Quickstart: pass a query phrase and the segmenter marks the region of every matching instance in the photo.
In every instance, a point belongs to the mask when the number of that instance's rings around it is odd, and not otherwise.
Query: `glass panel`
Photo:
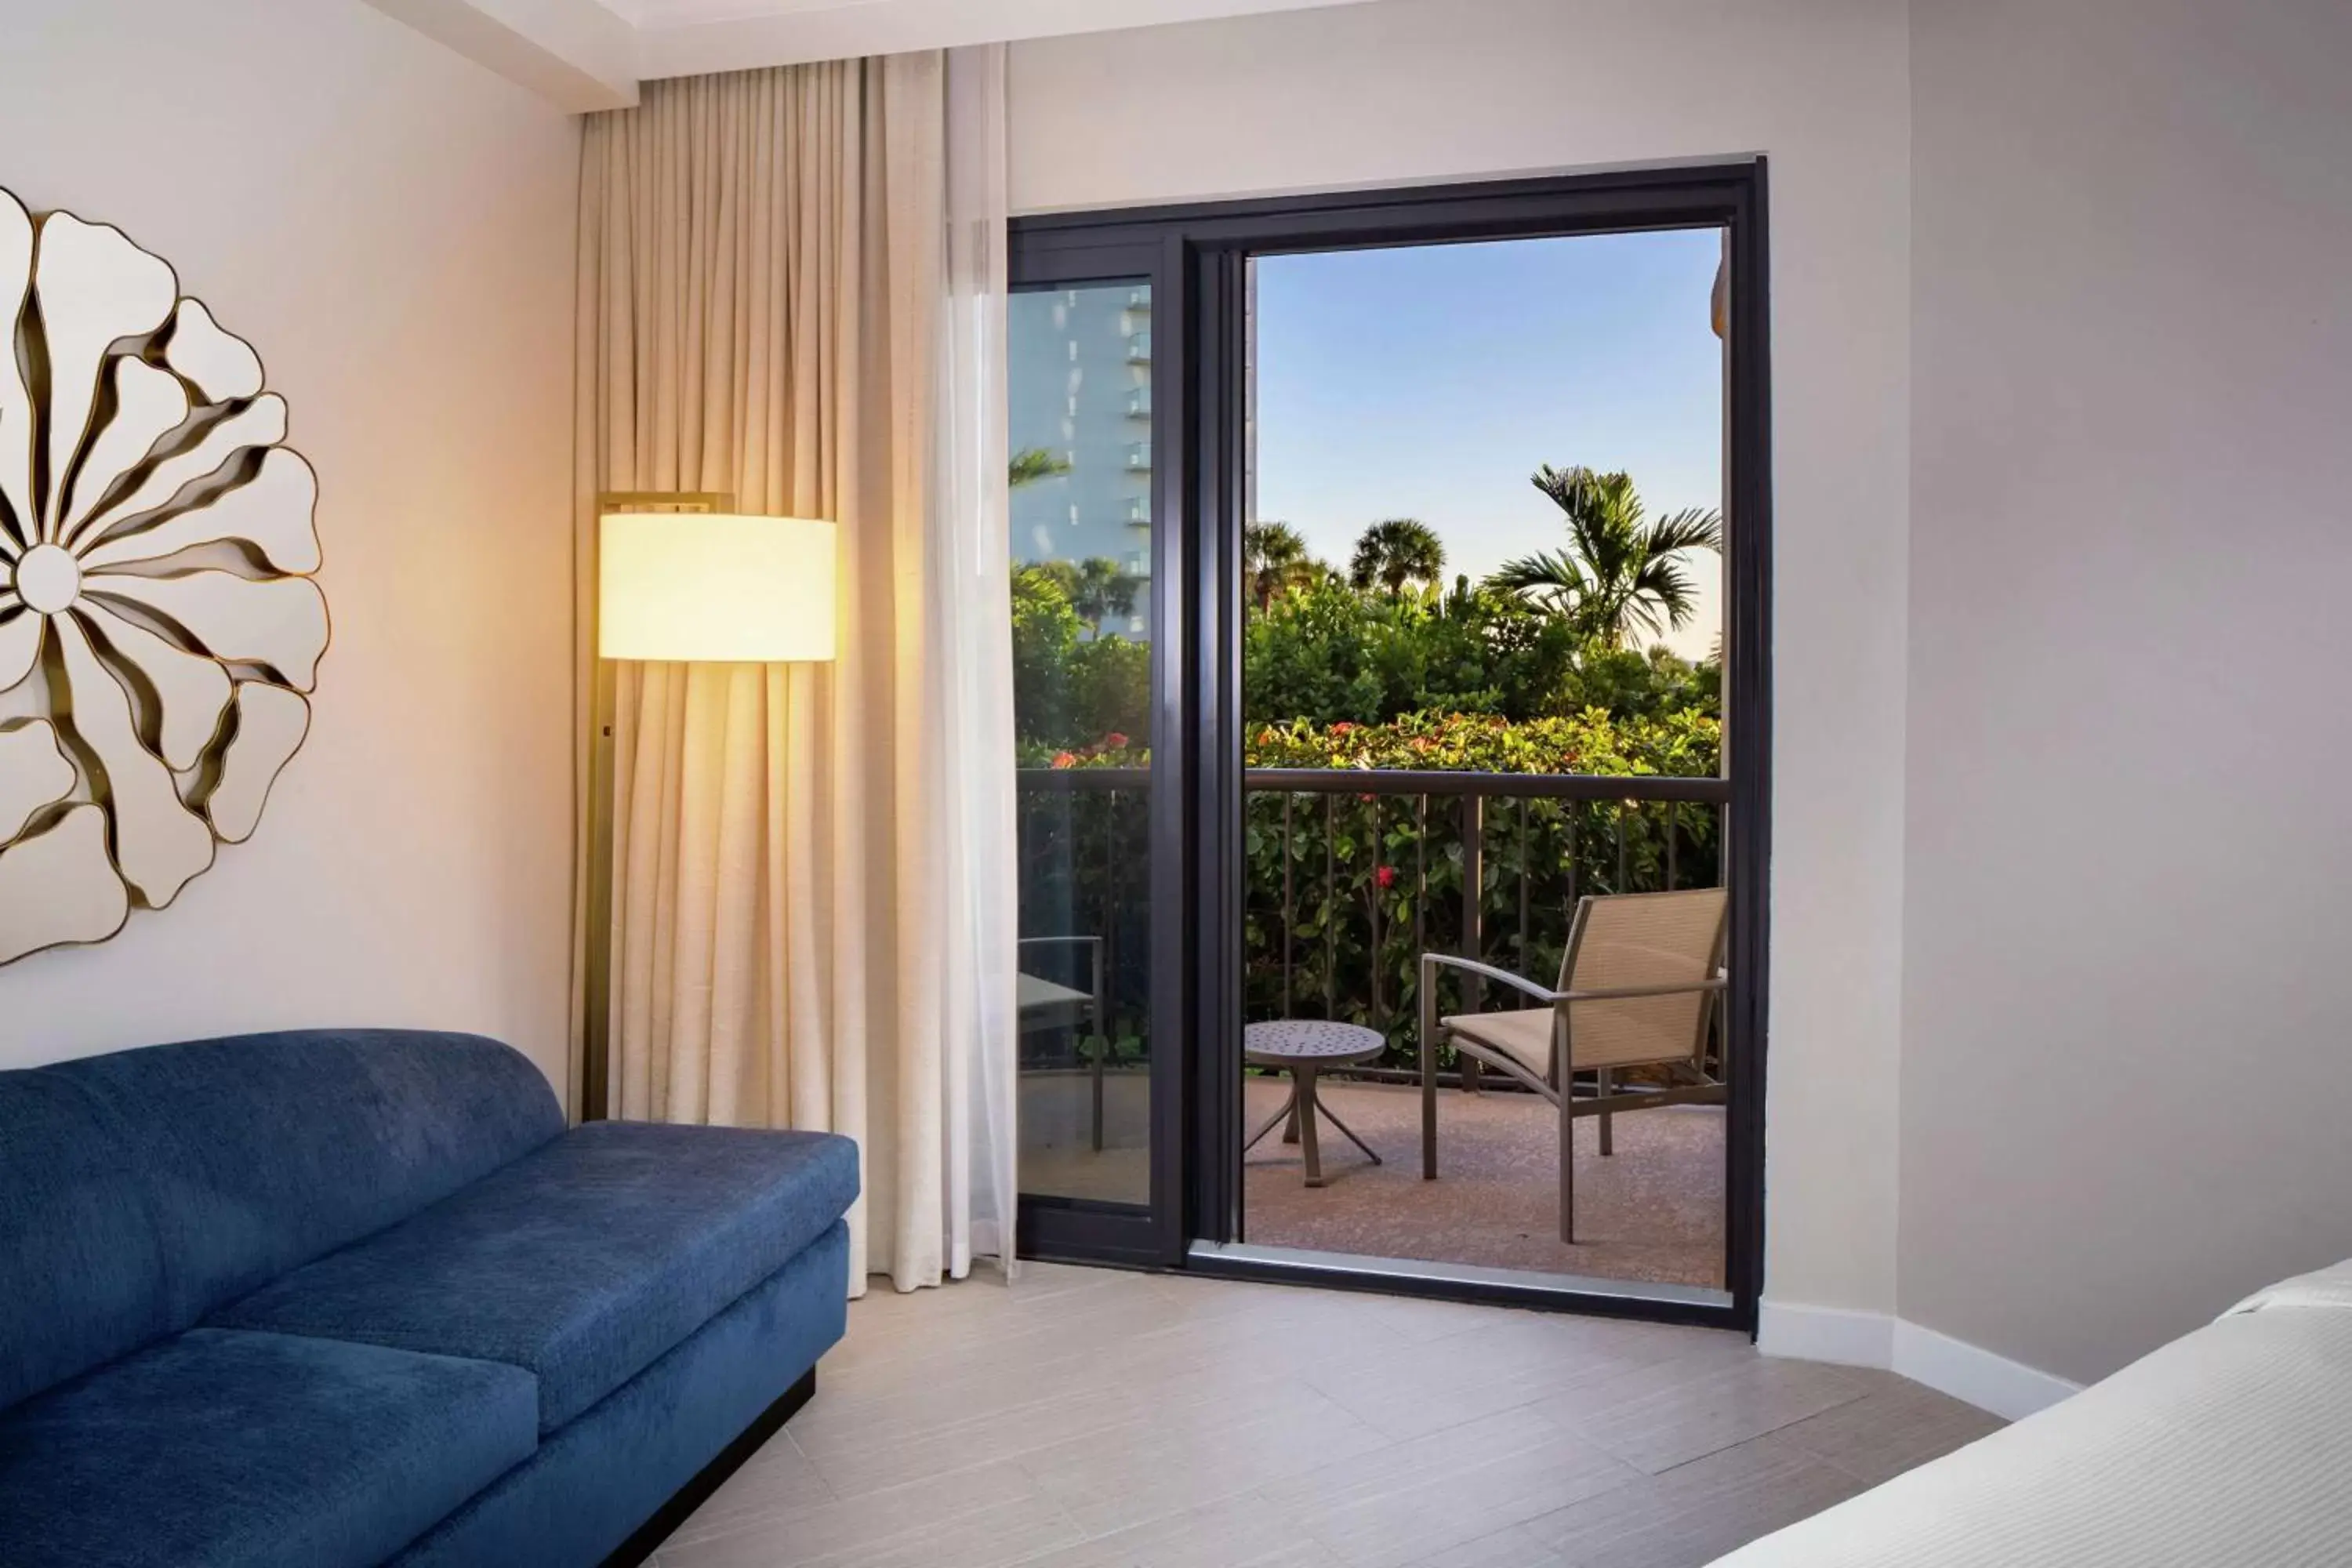
[[[1025,1194],[1139,1205],[1150,1204],[1150,630],[1152,582],[1150,287],[1131,281],[1015,292],[1009,308],[1011,500],[1016,723],[1020,749],[1021,1189]]]
[[[1591,963],[1611,920],[1657,922],[1647,960],[1675,979],[1712,973],[1726,823],[1718,798],[1675,799],[1645,776],[1719,774],[1725,351],[1712,311],[1724,236],[1693,229],[1262,257],[1251,268],[1244,658],[1246,764],[1322,771],[1319,789],[1245,791],[1244,1018],[1255,1028],[1243,1088],[1244,1238],[1251,1243],[1562,1279],[1720,1288],[1725,1251],[1725,1050],[1704,993],[1581,1026],[1570,1048],[1575,1240],[1562,1239],[1559,1120],[1549,1017],[1497,985],[1438,977],[1435,1013],[1469,1021],[1437,1034],[1434,1181],[1422,1171],[1421,954],[1456,953],[1559,985],[1580,900],[1674,891],[1678,899],[1593,906],[1578,964]],[[1556,798],[1535,774],[1628,774],[1597,799]],[[1424,770],[1484,775],[1423,795],[1398,774]]]

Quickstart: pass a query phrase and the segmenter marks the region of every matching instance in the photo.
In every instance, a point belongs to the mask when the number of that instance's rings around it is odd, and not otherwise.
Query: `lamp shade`
[[[836,527],[833,522],[777,517],[672,513],[606,513],[600,524],[599,651],[605,658],[639,660],[763,662],[832,660],[835,658]]]

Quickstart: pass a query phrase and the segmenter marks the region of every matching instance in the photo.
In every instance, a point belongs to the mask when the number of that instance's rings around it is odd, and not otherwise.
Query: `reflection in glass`
[[[1151,497],[1150,291],[1147,283],[1121,282],[1015,293],[1009,306],[1011,534],[1020,833],[1021,1190],[1026,1194],[1135,1205],[1150,1201],[1149,1044]]]

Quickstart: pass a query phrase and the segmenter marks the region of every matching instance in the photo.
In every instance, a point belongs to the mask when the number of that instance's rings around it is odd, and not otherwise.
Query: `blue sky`
[[[1256,260],[1258,518],[1290,521],[1319,556],[1343,568],[1361,529],[1381,517],[1417,516],[1446,542],[1449,572],[1481,576],[1507,558],[1563,542],[1558,510],[1528,479],[1539,462],[1623,469],[1633,476],[1652,513],[1721,505],[1722,365],[1707,308],[1720,250],[1719,231],[1711,229],[1266,257]],[[1705,592],[1696,621],[1664,640],[1690,657],[1705,654],[1720,626],[1717,568],[1710,556],[1692,563]]]

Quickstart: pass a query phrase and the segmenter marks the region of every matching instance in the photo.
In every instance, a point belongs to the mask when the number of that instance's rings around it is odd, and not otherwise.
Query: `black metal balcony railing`
[[[1249,1017],[1328,1016],[1380,1029],[1391,1045],[1380,1068],[1398,1070],[1412,1061],[1421,952],[1456,952],[1542,979],[1556,975],[1580,896],[1717,885],[1730,785],[1722,779],[1390,770],[1250,769],[1245,775],[1244,978]],[[1089,931],[1105,936],[1114,1038],[1139,1051],[1144,1010],[1148,768],[1080,768],[1021,773],[1022,928],[1025,935]],[[1480,1000],[1475,981],[1447,973],[1442,1011],[1475,1010]]]

